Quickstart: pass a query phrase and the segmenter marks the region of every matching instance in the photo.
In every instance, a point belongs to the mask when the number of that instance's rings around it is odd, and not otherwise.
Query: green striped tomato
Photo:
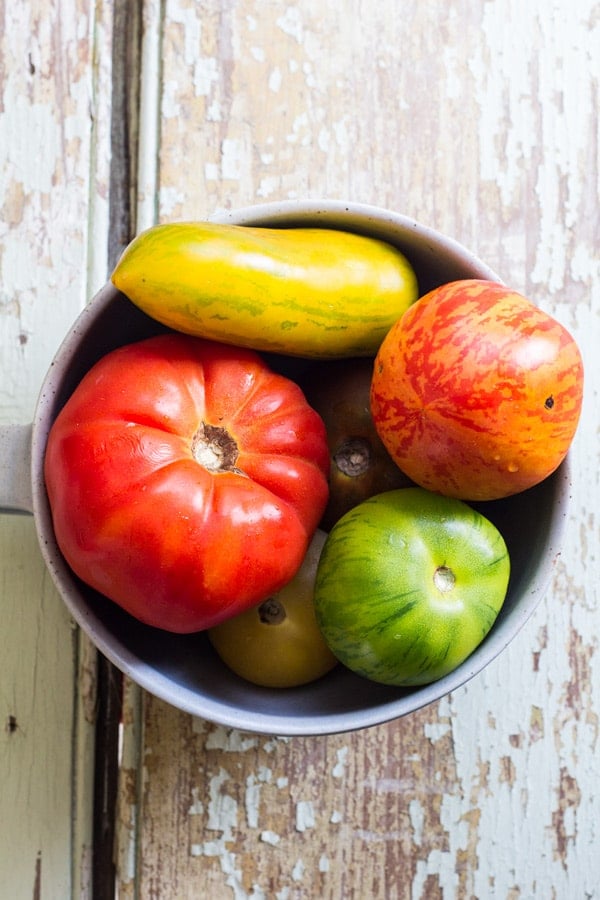
[[[373,681],[400,686],[422,685],[438,680],[458,667],[479,645],[493,625],[505,599],[510,571],[509,555],[502,535],[488,519],[462,501],[437,495],[416,486],[383,493],[368,499],[344,515],[332,529],[323,548],[316,576],[314,601],[318,624],[332,653],[351,670]]]
[[[281,229],[205,223],[182,222],[158,225],[143,232],[126,248],[111,277],[114,285],[149,316],[178,331],[252,349],[313,358],[373,356],[388,330],[419,294],[414,269],[401,252],[388,243],[362,235],[330,229],[310,228]]]

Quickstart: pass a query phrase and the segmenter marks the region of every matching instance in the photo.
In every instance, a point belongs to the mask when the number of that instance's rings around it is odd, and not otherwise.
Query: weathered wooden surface
[[[105,281],[110,107],[111,4],[34,0],[20,4],[0,3],[0,355],[2,370],[0,385],[0,423],[30,422],[41,381],[63,336],[88,297]],[[31,517],[5,516],[0,517],[0,710],[0,897],[15,900],[30,898],[52,900],[90,896],[96,653],[74,628],[43,567]]]
[[[514,643],[484,673],[443,701],[401,721],[355,734],[306,739],[261,738],[197,721],[126,684],[117,855],[119,896],[146,900],[352,898],[556,898],[560,900],[600,897],[598,777],[600,694],[597,556],[599,543],[598,365],[600,274],[598,247],[599,193],[600,8],[596,0],[458,3],[398,0],[299,0],[291,5],[264,0],[145,0],[141,55],[138,228],[154,221],[202,216],[249,203],[296,197],[345,198],[394,208],[456,237],[480,255],[506,280],[565,322],[580,342],[588,371],[584,416],[574,448],[573,504],[563,554],[548,596]],[[80,1],[75,19],[54,3],[13,7],[8,17],[22,55],[1,70],[5,116],[22,142],[1,152],[3,209],[20,209],[16,245],[4,219],[0,236],[3,272],[1,323],[3,374],[0,412],[6,421],[29,415],[35,387],[82,294],[89,228],[89,111],[78,93],[79,80],[102,83],[89,95],[106,102],[107,88],[91,56],[90,10]],[[27,710],[27,730],[1,737],[2,819],[21,823],[0,857],[1,882],[20,848],[26,848],[23,882],[6,896],[30,896],[38,843],[27,835],[35,819],[45,835],[56,825],[55,859],[67,851],[65,793],[71,777],[72,663],[54,650],[69,627],[42,573],[29,521],[4,525],[2,592],[14,610],[2,635],[12,650],[2,661],[2,710]],[[34,151],[22,133],[48,128],[47,169],[33,171],[21,190],[18,159],[32,161]],[[51,98],[33,98],[36,79],[27,69],[26,17],[37,16],[32,59]],[[55,814],[38,776],[41,756],[52,761],[52,785],[62,805]],[[63,717],[70,734],[61,741],[46,721]],[[101,152],[93,158],[94,184],[102,183]],[[46,294],[64,296],[49,316]],[[6,755],[18,735],[23,759]],[[43,897],[66,896],[49,883]],[[22,624],[19,602],[35,619]],[[6,60],[18,52],[5,36]]]
[[[507,280],[560,317],[578,336],[589,361],[598,337],[598,121],[600,22],[597,3],[579,1],[572,5],[502,0],[478,4],[384,2],[194,3],[167,1],[164,18],[158,168],[158,217],[164,220],[206,215],[220,208],[290,197],[342,197],[392,207],[451,234],[474,249]],[[135,876],[122,872],[122,889],[137,885],[144,898],[193,898],[200,889],[214,898],[397,897],[597,897],[600,877],[596,843],[599,697],[597,585],[593,569],[598,537],[597,374],[590,363],[586,416],[575,448],[576,480],[570,528],[561,564],[548,598],[512,647],[481,677],[445,701],[405,720],[361,733],[320,739],[272,740],[226,731],[177,713],[149,696],[143,699],[141,788],[135,799],[140,818]]]

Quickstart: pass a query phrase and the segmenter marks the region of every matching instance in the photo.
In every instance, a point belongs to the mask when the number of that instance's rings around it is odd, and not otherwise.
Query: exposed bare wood
[[[225,729],[178,712],[125,680],[114,861],[119,897],[149,900],[241,900],[497,898],[595,898],[600,880],[597,846],[600,698],[597,560],[600,485],[597,424],[600,419],[598,369],[600,270],[598,255],[599,174],[600,18],[597,1],[489,0],[478,4],[398,0],[299,0],[289,5],[260,0],[149,0],[114,6],[114,16],[135,16],[113,32],[113,5],[33,1],[2,8],[0,83],[0,337],[3,377],[0,387],[0,420],[27,424],[44,371],[75,313],[99,285],[130,232],[161,220],[203,217],[223,208],[292,197],[339,197],[391,207],[452,235],[483,257],[503,278],[554,314],[572,330],[582,347],[588,377],[583,419],[573,450],[573,501],[564,549],[547,597],[516,640],[484,673],[443,701],[402,720],[358,733],[320,738],[268,738]],[[12,823],[0,844],[0,884],[14,898],[91,895],[91,743],[97,703],[95,653],[75,632],[44,571],[30,518],[4,517],[0,522],[3,620],[1,665],[0,820]],[[110,133],[116,152],[110,177]]]
[[[597,100],[600,74],[596,52],[599,24],[593,3],[582,0],[568,9],[504,0],[476,5],[327,3],[196,5],[167,0],[164,11],[159,166],[156,179],[161,220],[202,217],[218,209],[283,198],[309,196],[345,197],[392,207],[453,235],[484,257],[501,276],[558,316],[576,333],[588,358],[599,327],[592,299],[600,278],[595,250],[598,207],[597,160]],[[512,646],[481,676],[446,700],[405,720],[361,733],[322,739],[262,739],[192,720],[151,697],[144,697],[143,790],[133,801],[139,817],[137,884],[144,897],[193,898],[199,887],[214,898],[305,897],[592,896],[600,875],[593,845],[593,760],[598,747],[596,594],[591,561],[598,532],[592,497],[597,495],[597,394],[592,386],[581,433],[574,451],[577,475],[571,525],[561,563],[545,603]]]

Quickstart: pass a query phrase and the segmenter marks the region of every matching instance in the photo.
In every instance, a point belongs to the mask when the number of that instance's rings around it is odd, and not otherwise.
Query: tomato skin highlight
[[[180,634],[202,630],[256,603],[288,582],[298,570],[327,500],[328,453],[324,426],[295,383],[270,370],[256,353],[170,333],[123,347],[102,358],[86,375],[59,414],[49,434],[45,460],[45,478],[57,541],[70,567],[83,580],[144,623]]]
[[[583,396],[583,363],[576,342],[562,325],[525,298],[502,285],[481,280],[462,280],[438,287],[417,301],[394,325],[382,343],[376,358],[371,393],[372,414],[380,437],[397,464],[414,482],[432,491],[467,500],[495,500],[532,487],[551,474],[565,458],[577,428]]]
[[[315,607],[317,620],[326,641],[339,660],[354,672],[376,682],[406,687],[431,683],[450,673],[474,651],[492,627],[506,596],[510,572],[508,549],[500,532],[487,518],[461,501],[413,487],[389,491],[368,499],[342,517],[330,532],[321,555],[315,585]]]
[[[317,625],[313,603],[314,581],[319,558],[327,534],[319,528],[315,533],[301,567],[293,579],[278,592],[258,605],[227,620],[208,631],[209,639],[225,664],[244,679],[264,687],[287,688],[309,683],[324,675],[337,665],[337,660],[326,644]]]

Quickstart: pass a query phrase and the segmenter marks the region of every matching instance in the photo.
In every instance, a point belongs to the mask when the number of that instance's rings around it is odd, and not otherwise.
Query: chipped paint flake
[[[268,80],[268,87],[271,92],[277,93],[280,91],[282,84],[282,74],[281,70],[279,66],[276,66],[271,69]]]
[[[288,6],[284,14],[277,19],[277,24],[281,31],[295,40],[298,44],[302,44],[303,32],[302,17],[298,7]]]
[[[260,840],[264,843],[266,843],[276,847],[280,843],[281,839],[280,835],[270,830],[266,830],[261,832],[260,836]]]
[[[216,725],[211,727],[206,740],[206,750],[220,750],[229,753],[242,753],[257,747],[259,741],[256,737],[248,735],[235,729],[226,728],[222,726]]]
[[[332,770],[332,776],[337,779],[340,779],[344,777],[346,767],[348,759],[349,747],[345,746],[336,751],[336,755],[337,761]]]
[[[238,824],[238,805],[234,798],[224,792],[223,787],[229,781],[231,776],[224,768],[220,768],[218,773],[211,778],[209,786],[209,796],[207,829],[222,832],[224,841],[232,841]]]
[[[416,846],[421,846],[422,842],[425,818],[425,814],[422,803],[419,799],[415,798],[410,801],[408,808],[409,812],[409,816],[413,834],[413,840]]]
[[[248,826],[254,828],[258,827],[260,800],[260,788],[261,784],[268,783],[271,779],[272,771],[267,767],[260,767],[257,774],[252,773],[247,776],[246,783],[245,799],[246,817]]]
[[[224,139],[221,148],[221,174],[224,179],[237,180],[241,177],[242,167],[242,144],[236,139]]]
[[[188,815],[193,816],[202,815],[204,811],[204,805],[202,801],[199,797],[199,789],[196,787],[192,787],[191,791],[192,797],[192,802],[188,809]]]
[[[291,872],[291,876],[294,882],[298,882],[302,880],[304,876],[305,872],[305,865],[302,859],[298,859],[295,864]]]
[[[314,806],[311,801],[299,801],[296,805],[296,829],[299,833],[315,827],[315,815]]]

